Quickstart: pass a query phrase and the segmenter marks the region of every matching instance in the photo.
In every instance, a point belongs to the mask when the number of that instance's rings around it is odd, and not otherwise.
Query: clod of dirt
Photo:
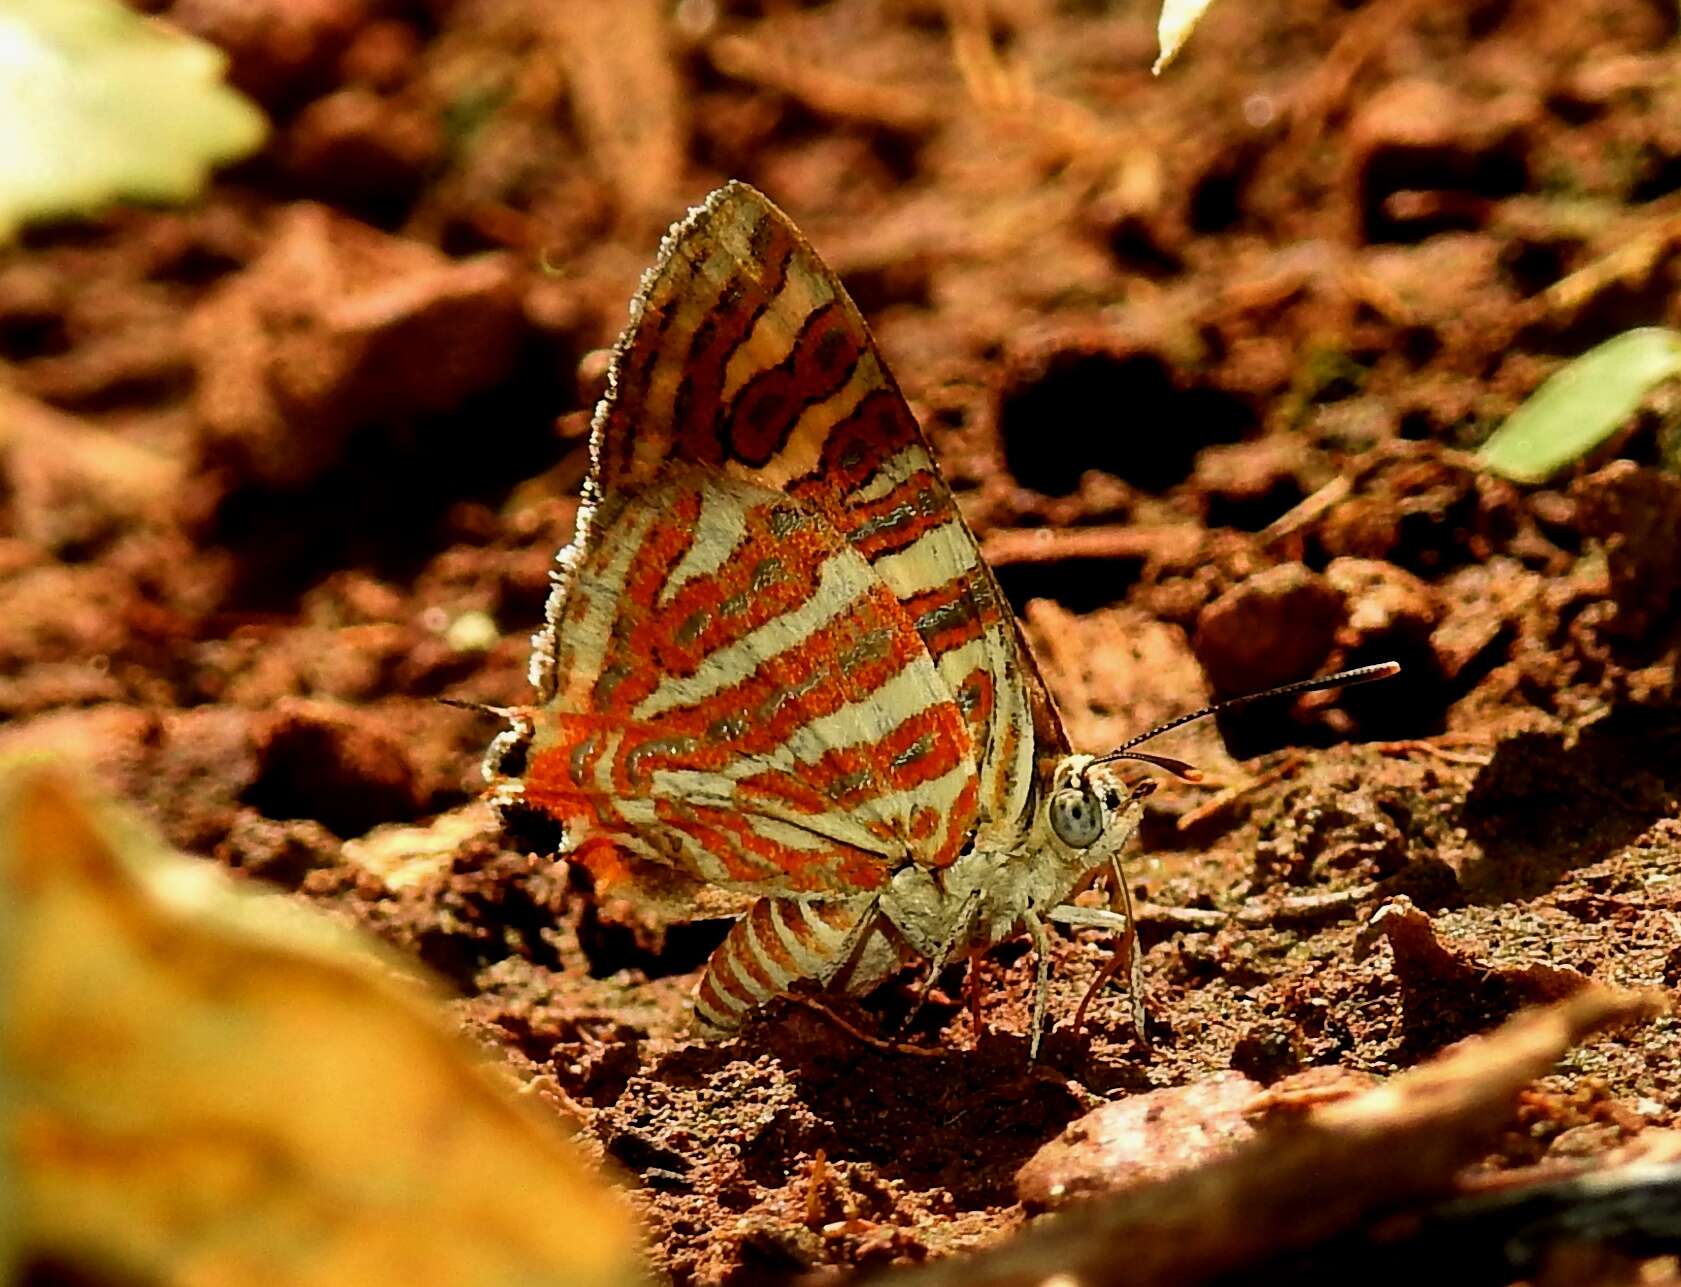
[[[1358,951],[1364,955],[1380,937],[1391,945],[1393,971],[1401,985],[1405,1039],[1415,1047],[1430,1048],[1496,1022],[1522,1005],[1559,1000],[1590,986],[1592,980],[1578,971],[1538,961],[1501,965],[1490,964],[1440,940],[1429,916],[1404,896],[1396,896],[1376,911],[1361,932]]]
[[[1266,569],[1227,591],[1200,612],[1192,646],[1217,695],[1225,696],[1257,690],[1313,674],[1326,659],[1346,618],[1343,597],[1325,578],[1296,562]]]
[[[417,770],[406,749],[383,722],[355,710],[323,702],[295,699],[283,701],[256,736],[259,774],[246,793],[246,801],[273,819],[315,818],[340,836],[358,836],[380,823],[416,818],[424,806]]]
[[[348,88],[325,96],[308,104],[291,124],[284,147],[284,167],[313,195],[377,212],[400,208],[414,195],[439,159],[444,142],[437,118],[363,88]]]
[[[230,58],[229,80],[271,110],[292,105],[325,87],[332,74],[337,57],[368,17],[364,0],[176,0],[165,9],[169,21],[221,48]]]
[[[238,815],[214,855],[223,865],[286,888],[297,888],[311,871],[332,868],[340,859],[340,842],[324,827],[310,819],[270,820],[247,811]]]
[[[1626,638],[1640,638],[1673,613],[1677,591],[1681,589],[1681,480],[1669,473],[1621,459],[1577,481],[1571,488],[1582,529],[1604,544],[1616,614],[1606,627]]]
[[[1314,528],[1318,543],[1326,554],[1390,560],[1425,577],[1474,561],[1479,562],[1505,547],[1522,523],[1519,494],[1511,484],[1474,471],[1463,462],[1431,444],[1400,444],[1364,473],[1354,494],[1332,506]]]
[[[231,461],[242,475],[263,484],[296,487],[335,464],[345,439],[356,429],[442,413],[501,380],[513,366],[523,325],[514,266],[499,254],[452,263],[435,250],[385,235],[314,204],[290,206],[264,255],[205,299],[188,322],[188,336],[199,370],[197,405],[212,456]]]
[[[257,775],[246,712],[211,706],[164,712],[109,703],[84,709],[65,709],[9,727],[0,738],[0,754],[40,755],[67,762],[104,788],[143,805],[173,843],[206,852],[219,847],[240,812],[239,797]]]
[[[1123,1192],[1197,1168],[1255,1133],[1242,1113],[1261,1087],[1242,1073],[1225,1073],[1192,1085],[1164,1088],[1102,1105],[1066,1127],[1059,1137],[1044,1145],[1016,1174],[1017,1192],[1029,1208],[1055,1208],[1101,1193]]]
[[[1499,654],[1498,643],[1516,634],[1525,611],[1541,596],[1546,579],[1510,558],[1499,557],[1486,564],[1463,567],[1446,577],[1438,590],[1443,614],[1429,641],[1439,671],[1450,682],[1474,664],[1490,660]]]
[[[179,461],[80,421],[26,397],[0,390],[0,493],[6,526],[12,534],[57,557],[88,557],[115,536],[138,524],[164,522],[184,483],[184,471]]]
[[[1394,876],[1405,866],[1409,853],[1406,815],[1388,792],[1378,795],[1357,779],[1347,778],[1312,784],[1292,796],[1287,809],[1255,845],[1254,870],[1262,884],[1285,883],[1369,881]]]
[[[448,871],[452,858],[469,842],[487,843],[501,838],[501,822],[485,800],[479,800],[415,826],[396,824],[381,825],[343,846],[343,858],[377,877],[387,889],[399,890]]]
[[[1419,578],[1392,564],[1377,560],[1337,558],[1326,567],[1324,575],[1329,585],[1343,595],[1348,613],[1339,642],[1349,650],[1408,651],[1423,643],[1442,617],[1442,605],[1436,593]]]

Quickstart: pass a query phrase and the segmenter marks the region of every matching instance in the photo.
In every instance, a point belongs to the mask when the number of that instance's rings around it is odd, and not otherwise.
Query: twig
[[[800,57],[743,35],[720,36],[707,45],[707,56],[720,73],[791,97],[817,114],[831,119],[868,124],[906,134],[925,134],[940,124],[944,115],[937,101],[921,91],[857,78],[822,67],[810,58]]]
[[[1263,546],[1269,545],[1309,525],[1347,497],[1352,492],[1353,482],[1351,475],[1344,474],[1334,478],[1264,528],[1258,535],[1258,541]]]
[[[1481,767],[1490,763],[1493,758],[1492,754],[1477,754],[1448,750],[1441,743],[1444,739],[1407,739],[1375,744],[1373,749],[1384,755],[1398,757],[1416,753],[1430,755],[1444,762]],[[1479,735],[1464,735],[1464,740],[1486,745],[1488,739]]]
[[[1180,817],[1175,825],[1179,832],[1189,831],[1239,800],[1293,773],[1306,759],[1300,752],[1291,752],[1276,765],[1243,783],[1223,788],[1212,797]]]
[[[982,543],[984,559],[993,566],[1047,563],[1073,559],[1154,559],[1169,563],[1179,563],[1194,557],[1202,541],[1202,530],[1188,525],[1140,526],[1112,526],[1067,528],[1002,529],[989,534]]]
[[[1172,930],[1209,931],[1234,923],[1247,928],[1264,928],[1273,926],[1303,924],[1354,914],[1359,904],[1375,898],[1380,890],[1376,883],[1366,883],[1343,890],[1294,896],[1275,900],[1254,899],[1231,911],[1167,906],[1144,902],[1137,904],[1139,924]]]
[[[1542,301],[1549,312],[1571,314],[1614,283],[1637,285],[1650,277],[1660,259],[1681,236],[1681,214],[1671,214],[1651,228],[1629,239],[1623,240],[1607,254],[1556,282],[1543,292]]]
[[[805,1207],[805,1221],[808,1227],[816,1228],[820,1223],[822,1214],[821,1197],[827,1177],[827,1158],[825,1149],[819,1147],[815,1153],[807,1187]]]

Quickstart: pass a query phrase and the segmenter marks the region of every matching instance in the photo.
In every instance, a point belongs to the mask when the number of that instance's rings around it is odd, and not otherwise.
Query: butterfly
[[[920,957],[930,973],[1025,931],[1038,951],[1029,1050],[1036,1056],[1044,1026],[1050,922],[1133,931],[1131,912],[1073,905],[1072,896],[1106,869],[1125,899],[1118,857],[1141,818],[1146,788],[1128,789],[1109,766],[1124,757],[1191,774],[1189,766],[1125,746],[1102,757],[1074,753],[1012,612],[857,307],[786,215],[750,185],[729,182],[672,227],[634,299],[595,418],[575,539],[557,555],[545,624],[533,641],[533,705],[516,709],[486,758],[495,801],[558,821],[563,855],[589,872],[598,894],[625,897],[675,917],[739,916],[709,960],[692,1000],[695,1025],[704,1036],[731,1034],[756,1007],[804,982],[860,996]],[[1130,951],[1133,1026],[1144,1029],[1137,950]]]

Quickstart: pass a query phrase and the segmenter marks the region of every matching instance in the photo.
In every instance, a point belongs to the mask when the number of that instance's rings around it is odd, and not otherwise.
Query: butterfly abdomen
[[[799,979],[826,981],[843,966],[864,918],[872,914],[869,900],[807,902],[798,899],[760,899],[735,925],[712,956],[695,993],[694,1008],[696,1025],[703,1035],[722,1036],[738,1030],[747,1013],[789,989]]]

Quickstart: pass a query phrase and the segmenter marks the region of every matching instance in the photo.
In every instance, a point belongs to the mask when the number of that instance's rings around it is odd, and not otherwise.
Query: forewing
[[[922,640],[951,700],[962,711],[978,760],[978,825],[1012,828],[1029,806],[1034,755],[1061,752],[1067,743],[1005,601],[933,460],[928,446],[851,299],[786,216],[754,189],[734,182],[716,192],[668,235],[615,356],[613,381],[598,414],[593,441],[595,494],[608,497],[646,487],[672,461],[702,466],[788,494],[823,517],[860,555],[899,603]]]
[[[592,520],[590,539],[572,553],[549,643],[547,701],[533,715],[521,798],[562,821],[566,847],[599,874],[617,872],[624,858],[657,862],[712,884],[764,893],[829,893],[875,889],[908,862],[941,867],[961,853],[975,822],[977,787],[973,745],[965,722],[902,607],[861,554],[817,514],[788,495],[706,468],[669,461],[646,487],[610,490]]]

